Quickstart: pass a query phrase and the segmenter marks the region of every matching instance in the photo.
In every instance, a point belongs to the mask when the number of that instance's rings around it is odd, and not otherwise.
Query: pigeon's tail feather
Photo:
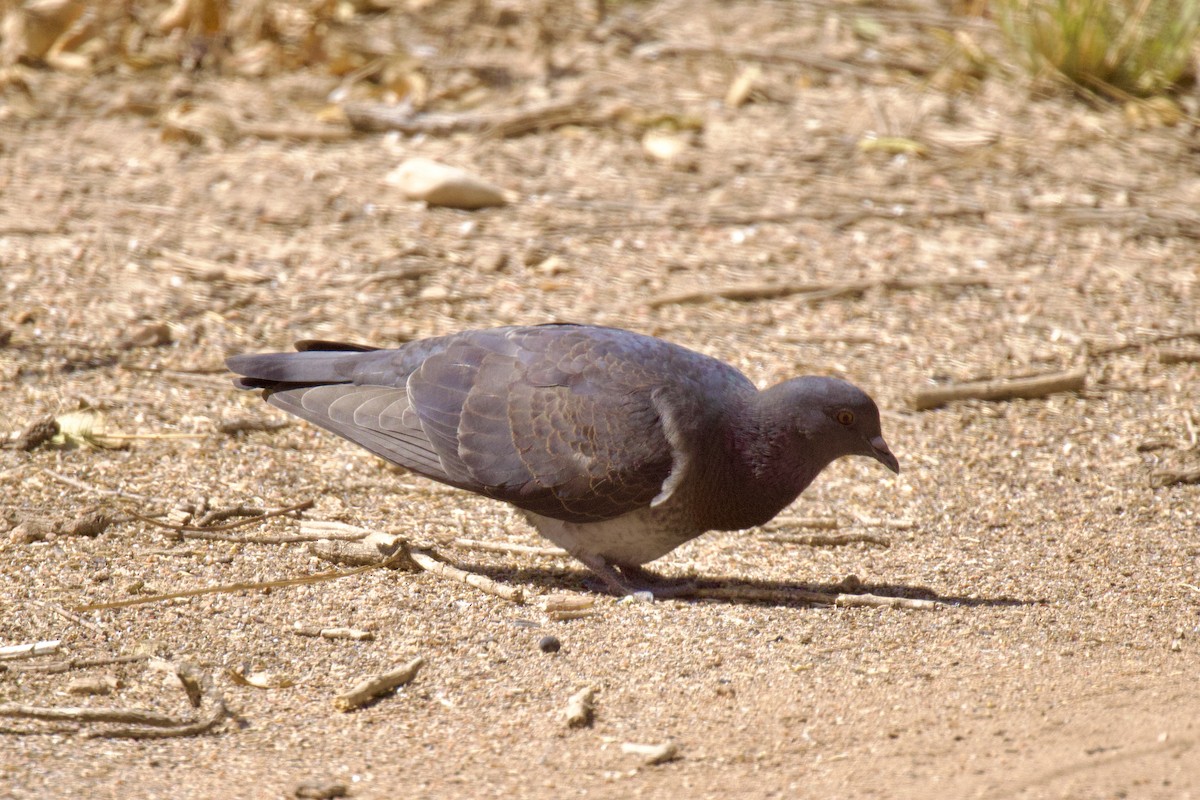
[[[359,350],[343,351],[319,349],[293,353],[250,354],[233,356],[226,360],[226,366],[241,377],[235,380],[235,386],[244,389],[263,389],[276,390],[297,386],[349,383],[354,380],[354,366],[363,353]]]

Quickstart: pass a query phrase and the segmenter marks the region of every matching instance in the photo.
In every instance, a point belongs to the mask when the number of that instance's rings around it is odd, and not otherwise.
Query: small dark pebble
[[[558,652],[561,648],[561,642],[557,637],[548,635],[541,638],[538,643],[539,649],[545,653],[553,653]]]

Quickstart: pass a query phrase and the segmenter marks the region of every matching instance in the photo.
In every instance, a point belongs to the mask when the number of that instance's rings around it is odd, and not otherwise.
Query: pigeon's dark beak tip
[[[870,440],[873,457],[882,464],[894,473],[900,474],[900,466],[898,460],[881,436],[877,436]]]

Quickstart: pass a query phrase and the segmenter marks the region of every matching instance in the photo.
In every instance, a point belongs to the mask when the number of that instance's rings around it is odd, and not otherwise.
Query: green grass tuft
[[[1111,88],[1131,95],[1150,96],[1166,92],[1190,71],[1200,30],[1200,0],[997,0],[996,5],[1001,25],[1010,42],[1028,58],[1037,74],[1047,69],[1088,90]]]

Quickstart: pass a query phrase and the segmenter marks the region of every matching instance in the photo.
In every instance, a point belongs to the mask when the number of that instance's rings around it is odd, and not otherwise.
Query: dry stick
[[[75,659],[68,661],[21,665],[8,665],[6,669],[10,671],[33,672],[44,672],[50,674],[62,673],[80,669],[131,663],[147,660],[152,657],[148,654],[97,658]]]
[[[1109,345],[1101,347],[1089,347],[1089,356],[1096,357],[1137,349],[1162,342],[1193,338],[1200,339],[1200,329],[1189,329],[1183,331],[1156,335],[1140,341]]]
[[[857,515],[854,515],[859,523],[871,527],[882,527],[897,530],[910,530],[916,527],[916,522],[909,519],[881,519]]]
[[[277,588],[318,583],[348,577],[386,566],[388,561],[378,564],[374,564],[343,571],[332,571],[294,578],[248,583],[241,583],[185,590],[117,601],[90,604],[74,607],[73,611],[80,613],[88,611],[120,608],[166,601],[180,598]]]
[[[255,284],[271,280],[271,276],[248,268],[219,262],[179,251],[160,249],[161,255],[189,277],[200,280],[244,284]]]
[[[1150,478],[1150,483],[1153,488],[1162,488],[1170,485],[1181,484],[1193,484],[1200,483],[1200,468],[1180,470],[1164,469],[1152,471]]]
[[[795,64],[830,73],[846,73],[863,79],[873,77],[879,69],[894,69],[906,71],[916,75],[924,75],[932,72],[933,66],[904,59],[870,60],[851,57],[847,59],[835,59],[808,53],[792,48],[786,50],[749,47],[731,47],[726,45],[685,43],[652,43],[636,48],[634,53],[638,58],[653,60],[663,56],[688,55],[711,55],[730,59]]]
[[[956,400],[975,399],[994,401],[1018,398],[1035,398],[1058,392],[1078,391],[1083,389],[1086,381],[1086,366],[1081,366],[1068,371],[1028,377],[990,380],[923,388],[917,390],[912,399],[912,407],[918,411],[936,408]]]
[[[1192,349],[1174,348],[1163,348],[1158,351],[1157,357],[1159,362],[1165,364],[1188,363],[1196,363],[1200,362],[1200,351]]]
[[[213,524],[233,517],[259,517],[268,511],[260,507],[243,504],[221,509],[214,509],[209,511],[192,523],[190,527],[201,528],[207,530],[213,530]]]
[[[12,645],[0,647],[0,660],[13,660],[34,657],[51,654],[57,651],[61,644],[61,640],[45,640],[32,643]]]
[[[180,723],[176,721],[172,727],[158,728],[120,728],[103,731],[96,731],[85,734],[87,738],[163,739],[196,736],[207,732],[224,720],[229,714],[223,698],[218,695],[213,701],[213,707],[207,715],[191,723]]]
[[[362,681],[351,689],[333,698],[334,707],[341,711],[351,711],[361,707],[377,697],[412,681],[425,662],[424,658],[418,657],[408,663],[381,675]]]
[[[133,709],[62,707],[41,707],[10,703],[0,705],[0,717],[15,717],[48,721],[67,721],[84,723],[95,722],[111,722],[166,727],[180,724],[178,720],[167,715],[157,712]]]
[[[836,517],[776,517],[772,524],[777,527],[800,527],[822,529],[830,530],[840,528],[840,523]]]
[[[891,547],[891,542],[888,538],[878,534],[866,533],[844,533],[842,534],[771,534],[763,537],[765,541],[821,547],[826,546],[834,547],[847,545],[855,543],[867,543],[876,544],[886,547]]]
[[[946,604],[939,601],[867,594],[826,593],[800,589],[773,589],[736,587],[700,587],[684,595],[703,599],[760,601],[775,602],[799,601],[813,604],[846,607],[888,607],[917,610],[934,610]]]
[[[217,533],[251,525],[270,518],[290,513],[309,509],[314,505],[314,501],[308,500],[283,508],[257,514],[256,516],[219,526],[202,527],[195,525],[184,525],[162,522],[130,511],[131,516],[139,520],[158,527],[176,531],[180,533],[181,538],[216,539],[227,538],[210,535]],[[211,512],[208,516],[224,512]],[[234,513],[243,509],[239,507]]]
[[[491,542],[462,538],[456,538],[450,542],[451,546],[470,550],[550,557],[566,557],[570,554],[561,548],[551,547],[543,547],[497,542]]]
[[[577,223],[542,228],[541,235],[578,235],[581,231],[592,234],[613,231],[657,227],[670,227],[678,230],[702,227],[757,225],[775,223],[785,223],[803,220],[814,221],[828,220],[836,228],[844,228],[863,220],[878,218],[911,224],[931,220],[969,216],[983,217],[986,211],[980,207],[969,205],[958,205],[936,209],[912,209],[900,214],[883,207],[844,212],[825,208],[806,208],[784,212],[762,212],[713,214],[674,219],[643,215],[617,222],[593,224],[584,227]]]
[[[636,743],[622,743],[621,748],[623,753],[636,755],[640,756],[646,765],[656,765],[674,760],[679,757],[679,749],[676,743],[671,740],[663,743],[655,745]]]
[[[291,628],[294,634],[301,636],[331,639],[344,639],[356,641],[372,641],[376,638],[374,632],[344,627],[331,627],[303,626],[298,623]]]
[[[314,537],[314,540],[325,539],[356,540],[361,539],[372,533],[371,529],[331,520],[315,520],[303,519],[300,524],[301,534]]]
[[[57,604],[39,600],[34,600],[33,603],[38,606],[47,609],[52,613],[90,630],[94,633],[102,635],[106,634],[105,629],[101,626],[88,620],[77,614],[73,614],[61,606]]]
[[[934,287],[991,287],[998,283],[993,279],[970,276],[958,276],[938,279],[909,279],[901,278],[877,280],[864,280],[840,283],[791,283],[743,284],[659,295],[646,301],[650,308],[658,308],[665,305],[702,302],[715,299],[746,300],[770,299],[798,295],[805,295],[802,299],[813,302],[838,297],[859,295],[876,288],[891,290],[911,290]]]
[[[588,100],[580,98],[569,98],[498,112],[417,113],[388,104],[348,103],[342,108],[351,125],[357,129],[370,132],[397,131],[410,135],[417,134],[441,136],[459,132],[490,133],[502,137],[511,137],[538,130],[572,124],[601,123],[611,118],[611,114],[598,115]]]
[[[433,574],[473,586],[485,592],[518,604],[524,604],[524,591],[520,588],[500,584],[480,574],[468,572],[437,559],[428,552],[414,549],[408,552],[413,561],[423,569]]]
[[[354,278],[356,288],[364,289],[381,282],[408,280],[412,280],[441,272],[445,268],[440,265],[417,265],[398,269],[386,270],[370,274],[361,278]]]
[[[289,420],[280,420],[261,418],[237,417],[233,418],[223,418],[218,423],[217,430],[221,433],[231,435],[244,432],[270,432],[290,425]]]

